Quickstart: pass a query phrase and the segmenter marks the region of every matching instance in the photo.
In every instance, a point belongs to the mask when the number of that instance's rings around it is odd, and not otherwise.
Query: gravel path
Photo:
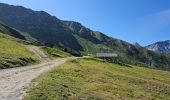
[[[32,79],[36,78],[37,77],[41,74],[48,71],[53,68],[59,65],[64,63],[67,60],[65,59],[58,59],[60,60],[47,62],[37,65],[24,67],[14,68],[10,69],[0,70],[0,100],[22,100],[24,96],[24,89],[27,85],[28,86]]]

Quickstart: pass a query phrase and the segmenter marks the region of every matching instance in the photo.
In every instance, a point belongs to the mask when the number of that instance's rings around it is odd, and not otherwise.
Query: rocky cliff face
[[[166,40],[168,41],[163,41],[152,44],[146,47],[147,49],[153,51],[166,54],[170,54],[170,40]]]

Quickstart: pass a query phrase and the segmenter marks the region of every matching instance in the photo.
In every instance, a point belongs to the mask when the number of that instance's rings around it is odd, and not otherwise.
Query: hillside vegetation
[[[170,97],[170,76],[169,72],[151,69],[141,67],[133,66],[125,67],[127,66],[122,66],[101,61],[101,60],[90,58],[71,60],[50,72],[41,76],[32,82],[39,85],[33,86],[28,90],[28,94],[25,99],[28,100],[168,100]]]
[[[17,39],[13,37],[0,33],[0,69],[9,68],[17,67],[22,66],[28,65],[31,64],[38,62],[38,59],[31,53],[26,49],[26,45],[22,44],[22,40]]]
[[[41,48],[45,53],[46,51],[46,54],[52,57],[68,57],[73,56],[69,53],[65,52],[61,50],[48,47],[43,47]]]
[[[0,24],[0,32],[4,34],[7,34],[11,36],[25,40],[26,40],[24,36],[19,32],[1,23]]]
[[[170,56],[164,55],[150,51],[144,48],[133,45],[124,41],[107,36],[104,34],[100,32],[94,31],[84,26],[77,22],[71,21],[64,21],[57,18],[43,11],[35,11],[19,6],[14,6],[1,3],[0,4],[0,21],[8,25],[24,32],[27,32],[30,36],[44,43],[49,43],[59,48],[70,48],[80,53],[85,55],[88,54],[94,54],[98,52],[114,52],[118,54],[119,56],[119,60],[126,63],[131,64],[143,66],[147,67],[151,67],[164,70],[170,70]]]
[[[29,35],[28,33],[24,33],[10,27],[4,24],[0,23],[0,31],[1,33],[9,35],[14,37],[17,38],[24,40],[26,40],[26,41],[31,43],[36,42],[37,42],[37,40]]]

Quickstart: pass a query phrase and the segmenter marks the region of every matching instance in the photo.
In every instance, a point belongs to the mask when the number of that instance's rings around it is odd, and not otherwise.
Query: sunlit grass
[[[42,47],[42,49],[45,53],[46,51],[46,54],[52,57],[70,57],[71,55],[71,54],[58,49],[47,47]]]
[[[17,39],[10,36],[5,35],[0,33],[0,69],[4,68],[8,68],[22,66],[37,62],[38,60],[34,55],[27,50],[25,45],[21,43],[17,42],[18,41]]]
[[[102,100],[115,100],[119,99],[128,100],[138,100],[136,99],[147,100],[157,99],[168,100],[170,97],[170,74],[169,72],[151,69],[139,67],[131,66],[133,67],[127,67],[109,63],[103,62],[99,60],[87,58],[85,59],[79,59],[70,61],[63,65],[46,74],[45,74],[38,78],[33,81],[34,84],[34,82],[38,82],[40,83],[36,86],[31,87],[28,92],[29,95],[26,98],[26,100],[77,100],[82,99],[89,100],[93,99]]]

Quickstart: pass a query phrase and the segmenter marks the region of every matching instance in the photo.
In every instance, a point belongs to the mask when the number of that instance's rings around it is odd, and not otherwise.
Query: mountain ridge
[[[81,24],[77,22],[71,21],[65,21],[61,20],[56,17],[49,14],[43,11],[35,11],[19,6],[12,6],[5,4],[0,3],[0,21],[23,32],[25,32],[32,36],[32,37],[37,39],[38,41],[43,42],[50,43],[54,45],[54,47],[61,48],[70,48],[84,55],[91,54],[95,54],[98,52],[114,52],[118,54],[119,56],[119,60],[126,63],[139,64],[143,66],[151,66],[151,61],[148,61],[149,58],[152,58],[153,61],[152,66],[156,67],[157,68],[170,69],[170,61],[169,56],[162,56],[161,54],[146,50],[144,47],[139,47],[119,39],[116,39],[108,36],[103,33],[91,30],[92,29],[87,28]],[[164,63],[163,60],[167,60]]]
[[[166,40],[164,41],[160,41],[147,46],[146,47],[147,49],[153,51],[166,54],[170,54],[170,40]]]

